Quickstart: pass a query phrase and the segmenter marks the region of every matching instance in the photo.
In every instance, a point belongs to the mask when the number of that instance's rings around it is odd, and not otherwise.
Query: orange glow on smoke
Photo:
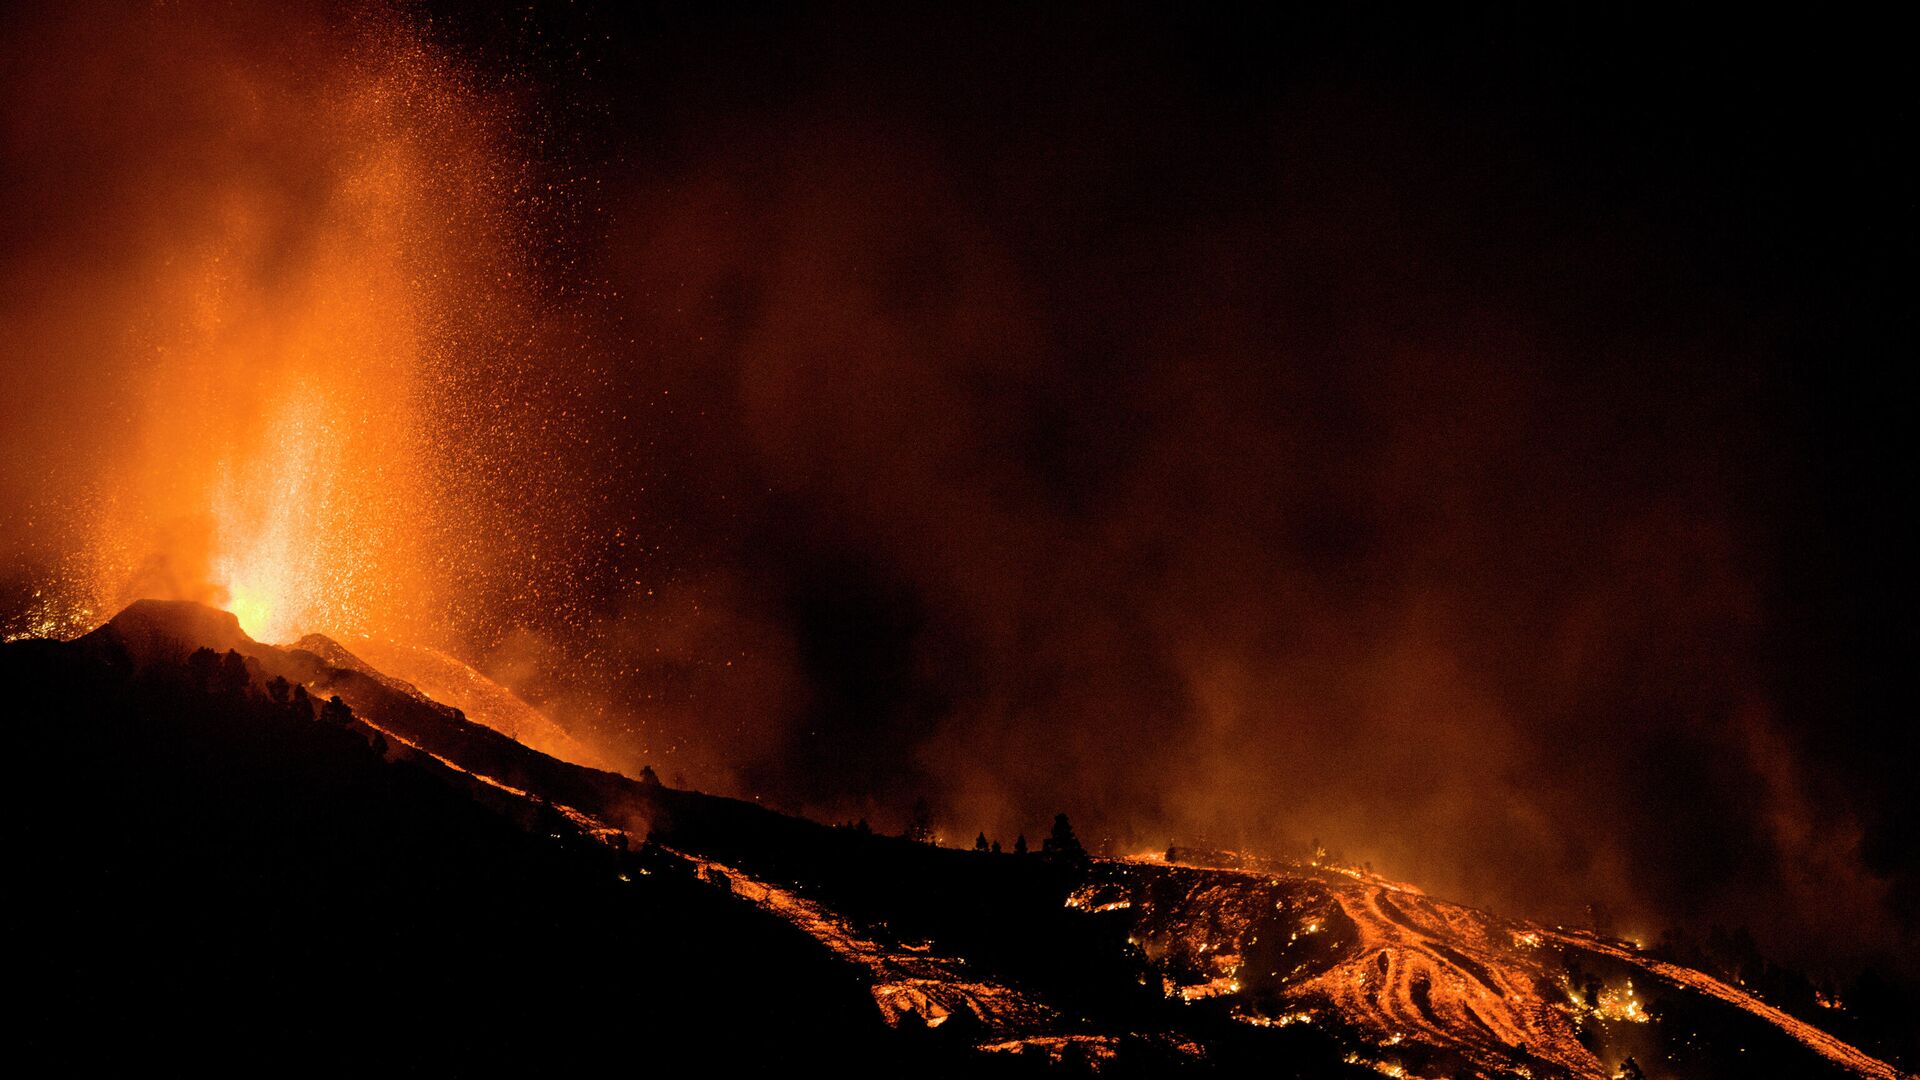
[[[424,364],[421,284],[413,261],[427,213],[424,179],[401,146],[360,128],[375,89],[349,94],[341,105],[350,134],[373,135],[371,150],[336,177],[333,191],[292,220],[255,190],[226,191],[221,211],[184,245],[161,292],[179,300],[176,317],[159,319],[156,363],[144,390],[139,454],[128,463],[133,499],[115,506],[102,525],[108,547],[165,567],[166,580],[137,582],[134,592],[195,591],[233,610],[249,633],[274,642],[311,630],[361,629],[405,615],[409,598],[430,590],[411,520],[429,512],[416,439],[425,424],[416,400],[416,381]],[[304,249],[266,275],[259,268],[283,257],[289,229]],[[111,576],[126,570],[109,559],[103,569]]]
[[[274,14],[242,36],[213,14],[186,9],[105,44],[114,66],[138,72],[124,96],[65,121],[73,128],[101,130],[132,179],[99,213],[120,243],[89,269],[102,300],[88,307],[116,346],[70,360],[108,403],[75,422],[87,460],[87,492],[65,503],[84,550],[62,573],[32,629],[76,634],[138,597],[187,598],[230,608],[255,638],[282,643],[309,631],[433,639],[461,598],[454,575],[473,575],[490,553],[471,497],[512,467],[474,461],[475,447],[503,458],[519,450],[506,420],[475,433],[472,370],[512,371],[496,345],[519,316],[512,197],[518,175],[497,147],[498,122],[452,67],[397,17],[371,13],[323,30]],[[173,110],[159,127],[119,119],[137,106],[143,85],[163,87]],[[261,53],[255,39],[311,42],[313,49]]]

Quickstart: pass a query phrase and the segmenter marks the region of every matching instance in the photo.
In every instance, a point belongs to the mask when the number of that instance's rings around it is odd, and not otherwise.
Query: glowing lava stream
[[[1603,1078],[1608,1075],[1595,1056],[1577,1041],[1571,1028],[1549,1003],[1557,987],[1543,964],[1528,968],[1510,963],[1495,965],[1477,962],[1469,952],[1494,951],[1486,916],[1382,885],[1337,889],[1334,898],[1359,931],[1362,944],[1353,957],[1295,988],[1294,999],[1322,997],[1348,1019],[1367,1017],[1380,1023],[1382,1043],[1415,1031],[1431,1044],[1459,1046],[1476,1058],[1505,1060],[1517,1046],[1571,1070],[1577,1076]]]
[[[1874,1080],[1898,1080],[1903,1075],[1883,1062],[1708,975],[1661,962],[1603,941],[1520,922],[1428,897],[1412,887],[1336,867],[1190,866],[1144,856],[1112,863],[1113,875],[1082,888],[1067,903],[1084,911],[1130,909],[1135,933],[1166,972],[1186,972],[1192,986],[1167,978],[1166,993],[1184,998],[1276,996],[1288,1010],[1281,1019],[1236,1009],[1232,1015],[1256,1026],[1276,1026],[1322,1016],[1384,1050],[1415,1042],[1462,1054],[1484,1075],[1526,1075],[1525,1063],[1538,1058],[1587,1080],[1605,1080],[1611,1073],[1578,1039],[1566,1002],[1559,950],[1540,947],[1546,942],[1611,958],[1645,973],[1648,985],[1662,982],[1708,995],[1760,1018],[1836,1064]],[[1249,949],[1266,933],[1318,934],[1336,911],[1352,927],[1352,934],[1285,971],[1242,973]]]
[[[1135,928],[1182,964],[1214,975],[1198,987],[1167,986],[1185,999],[1242,995],[1241,966],[1263,929],[1273,933],[1276,909],[1290,913],[1281,921],[1309,920],[1297,933],[1322,934],[1335,908],[1353,926],[1354,938],[1340,947],[1335,961],[1307,976],[1275,971],[1273,985],[1290,1009],[1324,1014],[1382,1048],[1413,1041],[1462,1053],[1492,1074],[1507,1075],[1526,1057],[1547,1060],[1578,1077],[1603,1080],[1609,1075],[1595,1056],[1578,1042],[1566,1017],[1552,1004],[1563,997],[1544,957],[1514,953],[1512,925],[1479,912],[1431,899],[1409,887],[1335,869],[1270,871],[1223,867],[1200,869],[1141,859],[1115,864],[1122,874],[1179,874],[1175,910],[1157,910],[1136,890],[1130,906],[1142,917]],[[1264,1017],[1243,1016],[1258,1025]]]
[[[974,977],[963,969],[964,959],[935,954],[929,946],[887,946],[857,931],[847,920],[826,907],[788,890],[752,877],[731,866],[670,849],[663,849],[695,866],[703,879],[724,884],[731,892],[775,914],[828,946],[839,957],[867,971],[873,980],[871,992],[889,1026],[897,1026],[908,1015],[918,1016],[928,1027],[938,1027],[957,1013],[969,1015],[980,1023],[995,1043],[1057,1031],[1064,1025],[1058,1010],[1003,984]]]
[[[858,930],[841,915],[792,891],[760,880],[730,865],[659,845],[658,850],[691,866],[698,876],[775,915],[816,940],[868,977],[874,1002],[888,1026],[897,1026],[910,1015],[932,1029],[961,1014],[979,1023],[980,1049],[992,1052],[1017,1052],[1031,1045],[1057,1057],[1066,1043],[1080,1044],[1094,1058],[1110,1056],[1115,1038],[1062,1030],[1071,1026],[1058,1010],[1001,982],[979,978],[966,970],[964,958],[938,954],[929,945],[885,945]],[[464,766],[362,716],[356,721],[382,733],[392,745],[518,799],[531,800],[533,794]],[[584,832],[602,840],[624,835],[624,831],[578,808],[552,802],[551,807]]]
[[[1629,962],[1665,979],[1695,990],[1737,1007],[1779,1027],[1817,1053],[1842,1066],[1878,1080],[1903,1080],[1904,1074],[1842,1041],[1736,988],[1702,973],[1636,954],[1588,937],[1542,929],[1542,934],[1560,942]]]

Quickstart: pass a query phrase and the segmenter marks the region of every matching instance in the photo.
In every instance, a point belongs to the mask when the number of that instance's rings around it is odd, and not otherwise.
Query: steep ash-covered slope
[[[56,925],[104,972],[122,952],[159,971],[184,962],[157,942],[196,940],[237,977],[186,982],[259,1024],[263,999],[233,989],[246,979],[299,988],[290,1029],[307,1033],[335,1001],[373,1002],[384,1031],[430,1029],[468,1055],[513,1030],[626,1030],[654,1055],[687,1051],[690,1031],[728,1061],[736,1031],[858,1070],[879,1061],[973,1073],[1004,1068],[1158,1074],[1611,1077],[1631,1058],[1649,1076],[1898,1076],[1892,1068],[1740,989],[1604,939],[1492,916],[1350,868],[1186,856],[1116,860],[963,852],[828,826],[561,760],[518,743],[323,637],[283,649],[250,641],[230,616],[194,605],[143,602],[75,643],[22,642],[0,648],[0,675],[29,759],[57,766],[14,788],[13,822],[46,821],[27,836],[34,924]],[[355,715],[326,724],[263,693],[277,676],[319,700],[338,694]],[[72,1001],[125,1014],[126,1001],[66,983],[52,951],[38,969]],[[189,653],[200,647],[233,652],[220,677],[195,683]],[[132,918],[114,909],[129,887],[142,899]]]
[[[478,798],[470,778],[359,727],[297,716],[258,690],[198,685],[186,665],[155,656],[139,670],[98,638],[83,645],[33,641],[0,645],[0,710],[13,768],[0,794],[7,872],[0,880],[0,926],[13,1004],[0,1024],[9,1059],[22,1074],[105,1072],[276,1073],[337,1069],[354,1074],[550,1075],[557,1070],[771,1069],[798,1060],[837,1061],[853,1074],[939,1069],[938,1048],[902,1045],[828,951],[786,924],[686,876],[637,873],[634,859],[554,820],[529,800]],[[244,647],[212,619],[213,639]],[[788,994],[743,993],[747,987],[793,987]]]
[[[296,645],[317,652],[329,646],[384,675],[400,681],[427,698],[461,711],[466,717],[504,735],[529,748],[562,760],[592,767],[607,767],[599,755],[509,690],[454,657],[437,650],[358,636],[338,642],[314,635]]]

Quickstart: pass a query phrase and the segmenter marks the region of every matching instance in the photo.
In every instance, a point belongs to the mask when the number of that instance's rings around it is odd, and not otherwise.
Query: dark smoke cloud
[[[746,745],[717,723],[741,788],[817,814],[897,823],[917,794],[932,798],[950,835],[1034,833],[1060,808],[1119,851],[1191,841],[1303,852],[1312,838],[1432,888],[1505,909],[1583,920],[1590,902],[1644,937],[1671,923],[1746,922],[1789,953],[1860,958],[1912,946],[1894,910],[1897,874],[1865,846],[1891,815],[1819,758],[1774,669],[1798,602],[1780,577],[1806,496],[1802,432],[1822,420],[1797,399],[1793,313],[1765,306],[1806,282],[1739,266],[1762,242],[1738,235],[1755,205],[1712,211],[1717,184],[1775,160],[1744,128],[1719,133],[1728,161],[1655,159],[1722,114],[1703,83],[1618,91],[1479,52],[1398,71],[1347,41],[1234,44],[1232,28],[1164,27],[1149,17],[1030,26],[1016,39],[973,25],[715,27],[697,62],[661,57],[627,100],[600,101],[617,154],[607,276],[631,351],[623,376],[642,388],[661,567],[685,564],[723,587],[786,723]],[[1631,114],[1664,92],[1685,115],[1670,129]]]

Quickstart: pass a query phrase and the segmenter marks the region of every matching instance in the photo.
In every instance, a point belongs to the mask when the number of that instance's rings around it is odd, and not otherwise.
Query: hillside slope
[[[138,672],[97,648],[26,642],[0,647],[0,693],[13,773],[0,789],[7,867],[0,893],[7,973],[20,995],[3,1022],[9,1059],[30,1072],[183,1068],[195,1073],[329,1068],[466,1074],[623,1065],[774,1067],[797,1058],[842,1062],[855,1071],[930,1067],[922,1051],[899,1044],[828,950],[752,906],[725,902],[691,877],[637,874],[620,853],[554,822],[476,798],[469,778],[355,729],[295,717],[259,692],[225,693],[193,685],[184,668],[157,662]],[[746,982],[807,988],[775,999],[742,995]]]
[[[224,612],[146,601],[75,642],[0,645],[0,689],[23,760],[37,763],[6,790],[23,871],[7,889],[8,924],[40,996],[23,1038],[44,1052],[72,1044],[109,1016],[122,1050],[193,1036],[202,1052],[246,1043],[275,1049],[356,1024],[344,1045],[477,1066],[566,1055],[832,1061],[844,1071],[1102,1070],[1111,1074],[1388,1075],[1608,1078],[1632,1061],[1649,1076],[1899,1076],[1891,1067],[1730,985],[1602,939],[1489,915],[1353,869],[1191,854],[1116,860],[968,853],[833,827],[567,762],[522,745],[321,637],[284,649],[253,643]],[[351,716],[268,693],[277,678],[317,701],[338,694]]]

